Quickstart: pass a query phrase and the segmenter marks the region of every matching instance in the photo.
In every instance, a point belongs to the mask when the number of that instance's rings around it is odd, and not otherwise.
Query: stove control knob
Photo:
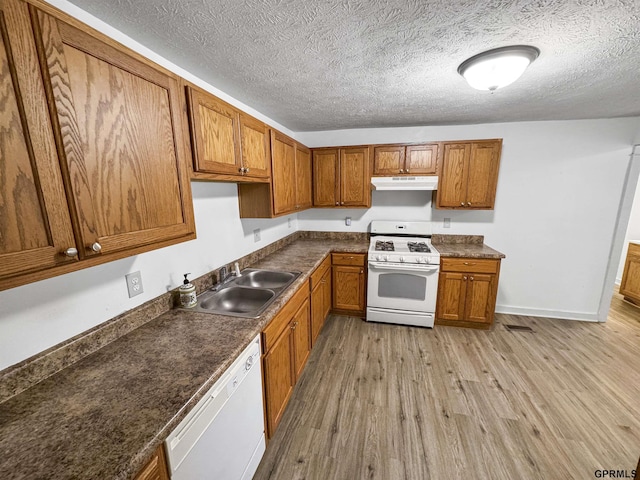
[[[384,258],[380,255],[377,255],[376,258],[377,261],[380,261]]]
[[[404,257],[402,255],[401,257],[400,255],[399,260],[401,263],[405,261]]]
[[[383,261],[389,261],[389,256],[387,255],[385,255],[383,259]]]
[[[423,263],[424,261],[424,259],[420,257],[417,257],[416,259],[417,263]]]

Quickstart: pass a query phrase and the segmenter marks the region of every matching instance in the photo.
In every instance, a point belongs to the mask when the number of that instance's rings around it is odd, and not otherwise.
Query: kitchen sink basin
[[[255,270],[247,269],[233,282],[237,285],[248,286],[256,288],[279,288],[291,282],[291,280],[297,277],[296,273],[264,270]]]
[[[199,305],[202,309],[220,312],[239,314],[254,312],[258,310],[275,297],[275,293],[273,290],[261,288],[249,288],[238,286],[233,286],[219,291],[207,298],[201,301]]]
[[[246,269],[237,277],[233,277],[228,281],[198,296],[197,305],[189,310],[222,315],[249,318],[256,318],[301,274],[297,272],[287,272],[252,269]]]

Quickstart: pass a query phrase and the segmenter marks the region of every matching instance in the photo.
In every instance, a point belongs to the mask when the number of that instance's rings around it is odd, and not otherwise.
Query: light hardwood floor
[[[616,294],[608,322],[601,324],[505,315],[498,315],[492,331],[481,331],[438,326],[434,330],[363,322],[358,318],[330,316],[281,422],[253,479],[385,479],[488,479],[594,479],[598,469],[635,470],[640,452],[640,308],[629,305]],[[508,331],[503,324],[529,325],[535,332]]]

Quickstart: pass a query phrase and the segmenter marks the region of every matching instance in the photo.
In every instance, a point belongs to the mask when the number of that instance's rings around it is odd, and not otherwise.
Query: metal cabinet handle
[[[344,202],[340,202],[341,205],[344,205]]]
[[[339,205],[339,202],[336,201],[336,205]]]
[[[399,172],[400,173],[404,173],[404,169],[400,169]]]
[[[473,281],[474,279],[473,275],[471,278],[470,276],[470,281]]]
[[[78,251],[76,248],[72,247],[68,248],[62,253],[68,257],[75,257],[78,255]]]
[[[248,167],[244,169],[245,173],[249,173],[250,171],[250,170]]]
[[[91,248],[94,252],[98,253],[102,250],[102,246],[97,242],[96,242],[92,244]]]
[[[471,206],[471,202],[467,202],[467,206]]]
[[[360,271],[360,274],[363,274],[364,272],[364,271],[362,268]]]
[[[463,280],[466,281],[467,280],[467,276],[463,276]]]
[[[465,206],[465,203],[463,202],[461,202],[461,206]]]
[[[409,169],[407,169],[406,168],[405,173],[410,173]]]
[[[464,265],[473,266],[477,264],[475,262],[469,263],[471,262],[464,262]]]
[[[244,167],[241,167],[238,169],[240,173],[244,173]]]

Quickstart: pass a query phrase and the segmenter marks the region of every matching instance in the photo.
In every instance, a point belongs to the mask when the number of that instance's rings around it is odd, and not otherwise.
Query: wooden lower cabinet
[[[366,286],[366,271],[365,266],[366,258],[366,254],[337,254],[333,253],[332,258],[333,300],[332,304],[334,312],[350,315],[364,315],[366,306],[365,302],[366,298],[365,290]]]
[[[640,304],[640,244],[630,243],[628,249],[622,280],[620,286],[620,294],[624,296],[625,299],[633,303]]]
[[[459,326],[484,329],[489,328],[493,322],[497,292],[500,263],[500,259],[442,258],[438,289],[438,296],[435,323],[441,325]]]
[[[137,474],[134,480],[169,480],[169,475],[164,453],[163,444],[161,444],[154,453],[152,457],[142,470]]]
[[[331,258],[329,255],[314,272],[311,276],[311,337],[312,347],[314,346],[317,338],[331,309],[332,290],[331,287],[332,283],[331,278]]]
[[[308,284],[304,284],[265,328],[262,333],[263,363],[263,383],[265,399],[267,438],[271,438],[277,427],[285,410],[294,387],[306,364],[311,350],[309,288]]]

